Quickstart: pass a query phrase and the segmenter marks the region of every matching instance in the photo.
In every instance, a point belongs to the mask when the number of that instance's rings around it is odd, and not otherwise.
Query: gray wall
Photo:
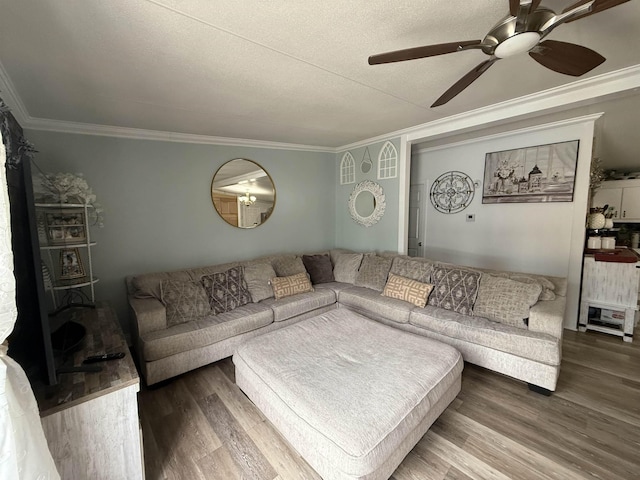
[[[92,228],[92,236],[98,243],[94,250],[94,271],[101,281],[96,285],[97,300],[109,300],[116,309],[124,328],[128,331],[128,315],[124,279],[127,275],[216,264],[232,260],[247,259],[269,253],[314,251],[333,247],[335,236],[335,154],[180,143],[58,133],[32,130],[25,133],[39,152],[34,161],[45,172],[82,173],[104,208],[104,228]],[[266,223],[255,229],[240,229],[230,226],[218,216],[211,202],[210,187],[213,174],[224,162],[239,157],[250,159],[260,164],[272,176],[277,192],[275,212]]]
[[[379,142],[367,146],[348,150],[354,158],[356,165],[354,184],[340,185],[340,166],[345,150],[336,155],[335,167],[336,183],[336,246],[359,251],[398,251],[399,199],[399,177],[382,180],[377,180],[378,159],[379,153],[385,142]],[[350,217],[348,206],[349,197],[355,185],[364,180],[370,180],[381,185],[385,194],[386,210],[382,219],[376,224],[371,227],[365,227],[358,224]],[[374,167],[366,174],[362,174],[360,167],[367,147]],[[398,152],[398,167],[400,164],[400,138],[390,140]]]

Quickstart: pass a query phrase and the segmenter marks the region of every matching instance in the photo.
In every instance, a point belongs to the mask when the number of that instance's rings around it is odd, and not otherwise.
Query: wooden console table
[[[127,480],[144,478],[142,444],[138,413],[137,393],[140,389],[138,374],[123,334],[113,309],[107,303],[98,303],[97,309],[75,309],[72,314],[72,320],[85,326],[87,333],[81,349],[73,354],[73,365],[79,366],[87,356],[108,353],[125,352],[126,356],[122,359],[92,364],[102,366],[102,372],[58,374],[58,385],[43,392],[36,392],[43,427],[50,450],[62,479],[76,480],[91,479]]]

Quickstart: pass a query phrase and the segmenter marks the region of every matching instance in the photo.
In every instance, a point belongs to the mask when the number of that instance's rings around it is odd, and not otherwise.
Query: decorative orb
[[[589,215],[588,220],[588,227],[591,229],[600,229],[604,227],[606,222],[606,219],[603,213],[594,213]]]

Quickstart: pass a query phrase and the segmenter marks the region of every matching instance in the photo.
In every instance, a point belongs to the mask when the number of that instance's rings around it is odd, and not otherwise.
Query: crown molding
[[[328,153],[335,153],[335,148],[329,147],[286,143],[237,138],[211,136],[171,132],[101,125],[80,123],[36,118],[32,117],[23,124],[23,128],[28,129],[66,133],[103,136],[132,139],[214,145],[302,151]]]
[[[583,104],[594,103],[607,96],[640,88],[640,64],[597,76],[577,81],[510,100],[460,114],[447,117],[402,131],[407,136],[407,140],[414,143],[439,135],[470,129],[484,128],[500,122],[520,117],[546,113],[574,108]]]
[[[16,91],[15,88],[1,62],[0,63],[0,95],[10,109],[14,117],[22,127],[30,117],[26,108]]]
[[[426,147],[418,149],[412,149],[411,154],[412,156],[420,154],[458,147],[486,141],[494,140],[511,136],[553,129],[590,122],[595,122],[604,115],[604,111],[592,114],[586,115],[557,121],[528,127],[521,128],[484,136],[463,140],[456,142],[430,147]]]

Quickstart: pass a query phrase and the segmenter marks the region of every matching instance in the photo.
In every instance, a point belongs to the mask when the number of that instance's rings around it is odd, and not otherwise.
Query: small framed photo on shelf
[[[69,248],[60,250],[60,260],[61,270],[60,279],[63,280],[75,279],[85,277],[85,271],[80,256],[78,248]]]
[[[83,211],[73,210],[60,210],[46,213],[45,218],[47,237],[50,244],[55,245],[59,245],[69,243],[82,243],[86,242],[86,229],[85,216]]]

